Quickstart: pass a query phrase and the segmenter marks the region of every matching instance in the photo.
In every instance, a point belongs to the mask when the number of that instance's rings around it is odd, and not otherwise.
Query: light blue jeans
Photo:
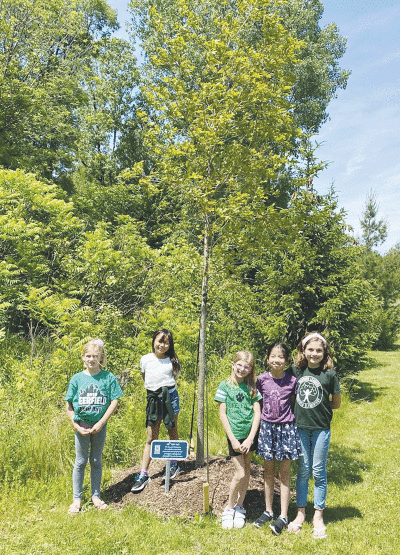
[[[99,497],[102,477],[102,454],[104,447],[106,436],[106,424],[99,433],[83,436],[75,432],[75,448],[76,454],[75,463],[73,469],[73,499],[81,499],[82,494],[85,468],[89,457],[89,446],[90,449],[91,483],[92,497]]]
[[[327,470],[326,470],[329,446],[331,434],[331,430],[319,430],[311,431],[298,428],[299,435],[303,454],[299,459],[299,463],[296,484],[297,507],[305,507],[307,503],[309,480],[312,473],[315,482],[314,491],[314,509],[324,510],[327,493]]]

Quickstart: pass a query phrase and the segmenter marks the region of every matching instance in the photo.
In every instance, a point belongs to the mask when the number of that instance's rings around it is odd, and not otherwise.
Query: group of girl
[[[327,489],[326,465],[330,438],[330,425],[333,409],[340,407],[340,390],[337,376],[333,368],[331,352],[326,339],[317,332],[310,332],[298,344],[295,365],[290,367],[290,351],[284,343],[276,343],[270,347],[265,358],[268,370],[256,378],[254,359],[250,351],[239,351],[234,356],[231,376],[219,384],[215,399],[219,404],[219,416],[227,437],[229,453],[234,466],[234,475],[230,485],[228,503],[222,515],[222,527],[226,529],[244,527],[246,512],[243,505],[249,482],[252,453],[256,451],[264,460],[265,510],[254,523],[257,528],[269,523],[273,533],[278,535],[286,528],[295,533],[301,530],[305,517],[309,479],[312,473],[315,481],[314,500],[313,534],[316,539],[327,537],[323,518]],[[107,421],[114,412],[123,393],[114,375],[104,370],[106,359],[103,342],[98,338],[85,344],[82,353],[84,370],[72,377],[65,397],[67,412],[75,430],[76,459],[73,469],[73,501],[69,508],[70,515],[80,512],[84,473],[90,452],[92,499],[93,505],[100,510],[109,507],[99,498],[102,472],[102,455],[106,434]],[[151,442],[158,438],[161,422],[164,422],[171,440],[178,439],[179,396],[176,387],[176,377],[180,371],[180,364],[174,348],[172,333],[165,328],[154,333],[152,340],[152,352],[141,358],[140,367],[147,394],[146,417],[147,438],[139,471],[132,489],[133,493],[142,491],[150,481],[148,470],[151,460]],[[298,508],[296,517],[289,525],[287,520],[290,495],[290,461],[299,459],[296,487]],[[275,520],[272,507],[274,491],[275,461],[278,462],[280,485],[280,515]],[[177,461],[171,461],[170,478],[175,477],[180,471]]]
[[[234,356],[231,376],[219,385],[215,398],[219,405],[220,420],[227,435],[228,447],[234,466],[234,475],[230,485],[228,503],[222,515],[222,527],[227,529],[244,527],[246,513],[243,504],[250,477],[250,464],[253,450],[264,459],[265,510],[253,524],[259,528],[268,523],[273,533],[278,536],[285,528],[294,533],[300,532],[305,518],[309,480],[312,474],[315,481],[314,496],[313,537],[319,539],[327,537],[323,517],[327,492],[327,460],[330,437],[330,426],[333,409],[339,408],[341,400],[339,382],[334,370],[330,348],[325,338],[317,332],[310,332],[298,343],[294,366],[290,366],[290,351],[284,343],[277,343],[269,347],[265,360],[268,370],[256,378],[253,355],[248,351],[240,351]],[[299,459],[296,486],[297,514],[294,520],[288,525],[288,511],[290,496],[290,461]],[[275,462],[277,462],[280,482],[280,515],[274,519],[272,504],[274,492]]]

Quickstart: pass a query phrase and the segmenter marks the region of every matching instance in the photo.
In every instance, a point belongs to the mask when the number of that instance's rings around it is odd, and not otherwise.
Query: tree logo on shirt
[[[241,393],[239,393],[236,395],[236,399],[238,402],[242,402],[244,400],[244,396],[243,393],[239,392]]]
[[[322,402],[323,394],[323,390],[320,382],[315,378],[311,376],[304,376],[300,378],[298,383],[297,398],[296,398],[298,403],[302,408],[309,409],[313,408],[317,406]]]

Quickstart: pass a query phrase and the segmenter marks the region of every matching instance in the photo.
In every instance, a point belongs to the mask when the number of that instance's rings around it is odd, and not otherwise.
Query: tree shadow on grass
[[[357,380],[353,380],[348,390],[349,396],[352,403],[372,402],[382,395],[385,394],[389,387],[379,387],[375,386],[370,383]]]
[[[363,451],[358,448],[352,448],[340,446],[334,444],[330,445],[327,469],[328,477],[328,484],[332,483],[343,486],[362,482],[362,472],[370,470],[371,465],[363,459]]]
[[[336,506],[335,507],[329,506],[324,511],[324,519],[327,522],[338,522],[351,519],[360,519],[364,517],[361,512],[358,508],[354,507],[350,507]]]

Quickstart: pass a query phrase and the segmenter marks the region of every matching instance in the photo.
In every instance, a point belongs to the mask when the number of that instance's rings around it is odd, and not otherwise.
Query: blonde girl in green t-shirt
[[[227,435],[229,452],[234,466],[234,474],[230,485],[228,503],[222,515],[222,525],[223,529],[240,528],[244,527],[246,511],[243,507],[244,498],[248,488],[250,476],[250,466],[252,454],[256,447],[255,442],[256,435],[259,427],[261,411],[260,403],[261,397],[255,386],[255,371],[253,355],[248,351],[239,351],[234,356],[232,363],[232,372],[230,377],[219,385],[215,398],[219,405],[219,414],[222,425]]]

